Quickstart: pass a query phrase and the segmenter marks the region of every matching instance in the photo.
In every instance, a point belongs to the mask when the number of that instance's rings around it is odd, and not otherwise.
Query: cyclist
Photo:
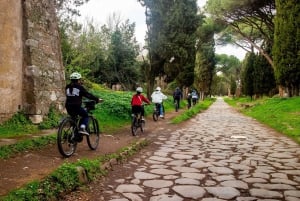
[[[89,135],[86,129],[88,122],[88,114],[86,110],[81,106],[82,104],[82,98],[85,97],[91,100],[97,101],[95,102],[98,103],[104,101],[90,93],[82,86],[82,82],[81,79],[82,77],[80,73],[76,72],[75,72],[70,75],[70,78],[71,82],[67,85],[65,89],[66,95],[66,101],[65,106],[67,111],[69,115],[74,116],[78,115],[81,116],[80,123],[80,128],[79,133],[86,135]]]
[[[158,86],[152,94],[151,97],[153,103],[155,103],[159,104],[160,117],[163,118],[164,118],[163,107],[163,100],[167,99],[167,96],[165,95],[161,92],[161,88],[159,87]]]
[[[183,95],[179,87],[176,87],[176,88],[173,94],[174,104],[177,99],[178,109],[180,105],[180,101],[183,97]]]
[[[197,93],[195,89],[191,92],[193,105],[195,105],[197,103],[199,98]]]
[[[142,87],[137,87],[136,92],[137,93],[132,96],[131,104],[132,110],[132,114],[139,113],[141,113],[141,119],[144,120],[144,107],[142,106],[143,102],[147,102],[145,103],[150,104],[150,102],[146,97],[142,95],[143,90]]]

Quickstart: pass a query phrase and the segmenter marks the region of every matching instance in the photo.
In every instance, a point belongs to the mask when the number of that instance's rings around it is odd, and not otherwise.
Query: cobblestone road
[[[164,136],[169,131],[164,129],[156,142],[157,149],[143,153],[142,157],[136,158],[123,167],[128,174],[127,178],[114,178],[115,185],[104,185],[102,195],[94,195],[93,200],[125,201],[129,200],[140,201],[177,201],[198,200],[207,201],[230,200],[244,201],[259,200],[270,201],[277,200],[300,201],[300,146],[291,140],[262,125],[254,120],[238,113],[228,106],[222,99],[218,99],[208,110],[198,115],[187,123],[183,128]]]

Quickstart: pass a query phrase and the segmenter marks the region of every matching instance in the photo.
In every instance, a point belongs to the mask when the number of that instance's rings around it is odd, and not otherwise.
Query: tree
[[[113,84],[119,83],[126,89],[132,89],[137,80],[138,76],[137,75],[137,71],[136,58],[138,54],[138,47],[137,42],[134,36],[135,28],[135,23],[130,24],[128,19],[123,24],[119,25],[117,23],[111,36],[111,41],[109,47],[109,51],[107,63],[111,68],[110,79],[110,83]]]
[[[248,52],[252,52],[254,46],[266,59],[273,67],[273,60],[268,50],[272,49],[273,43],[274,26],[275,4],[275,0],[242,0],[238,1],[234,0],[225,0],[221,1],[213,0],[208,0],[207,5],[207,10],[216,21],[223,25],[223,40],[227,42],[231,42],[240,47],[248,51]]]
[[[254,93],[254,78],[253,74],[254,70],[255,54],[253,53],[251,53],[247,56],[246,61],[245,68],[242,75],[242,79],[243,93],[246,95],[250,96],[252,100]]]
[[[276,85],[274,76],[274,72],[271,66],[270,65],[262,55],[253,53],[251,53],[247,56],[246,61],[245,68],[243,71],[242,86],[243,84],[243,92],[247,95],[251,96],[251,98],[255,95],[256,99],[257,98],[263,95],[273,95]]]
[[[300,6],[299,1],[295,0],[288,0],[282,1],[276,0],[276,5],[277,9],[275,21],[275,26],[274,45],[273,50],[275,69],[275,73],[277,82],[281,85],[288,88],[288,92],[289,96],[299,95],[300,83],[300,14]]]
[[[236,89],[240,90],[240,86],[241,74],[241,64],[239,60],[239,59],[234,56],[229,56],[225,54],[220,54],[222,55],[216,55],[216,69],[217,73],[222,74],[223,82],[223,87],[227,89],[227,94],[230,95],[235,94],[236,90]],[[241,91],[238,91],[238,96],[240,92]]]
[[[146,39],[147,44],[146,47],[149,53],[149,61],[150,63],[148,72],[150,73],[150,80],[148,80],[148,90],[152,91],[155,77],[158,76],[162,76],[166,75],[166,81],[169,82],[176,80],[180,86],[190,86],[193,82],[193,73],[195,57],[195,45],[196,43],[195,32],[199,24],[200,20],[199,16],[197,14],[197,5],[196,0],[184,0],[180,1],[168,0],[138,0],[146,9],[147,38]]]
[[[205,95],[210,94],[211,96],[211,92],[213,77],[215,73],[215,67],[216,61],[215,63],[214,37],[215,29],[214,24],[210,21],[206,20],[204,24],[198,28],[197,33],[197,49],[195,66],[194,73],[195,71],[195,76],[194,85],[197,89],[199,93],[200,99],[203,100],[205,96]]]

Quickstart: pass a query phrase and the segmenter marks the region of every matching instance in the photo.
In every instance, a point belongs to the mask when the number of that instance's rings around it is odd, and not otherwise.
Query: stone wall
[[[36,123],[42,121],[43,116],[48,113],[49,106],[53,104],[59,109],[63,110],[65,79],[61,56],[60,40],[59,36],[57,19],[55,13],[54,0],[0,0],[5,2],[6,10],[1,4],[0,13],[7,13],[8,8],[12,10],[11,18],[3,19],[1,16],[0,22],[8,25],[11,29],[11,33],[7,36],[0,39],[0,45],[4,40],[8,44],[13,44],[0,48],[0,55],[4,52],[13,52],[18,55],[9,54],[4,60],[11,65],[3,65],[1,59],[1,67],[0,76],[7,76],[3,83],[0,80],[0,86],[1,94],[6,91],[10,96],[6,97],[1,100],[0,114],[2,114],[2,120],[7,118],[20,109],[30,116],[31,120]],[[15,96],[18,101],[11,101]],[[17,52],[14,50],[20,50]]]
[[[23,83],[22,80],[23,75],[22,68],[23,55],[22,40],[22,9],[21,0],[1,0],[0,13],[0,30],[1,34],[0,41],[0,104],[0,122],[10,117],[22,107],[22,87]]]

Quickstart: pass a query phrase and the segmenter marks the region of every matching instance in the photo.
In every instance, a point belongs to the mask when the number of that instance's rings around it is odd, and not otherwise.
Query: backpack
[[[181,91],[180,90],[176,90],[174,93],[174,97],[179,98],[181,97]]]

